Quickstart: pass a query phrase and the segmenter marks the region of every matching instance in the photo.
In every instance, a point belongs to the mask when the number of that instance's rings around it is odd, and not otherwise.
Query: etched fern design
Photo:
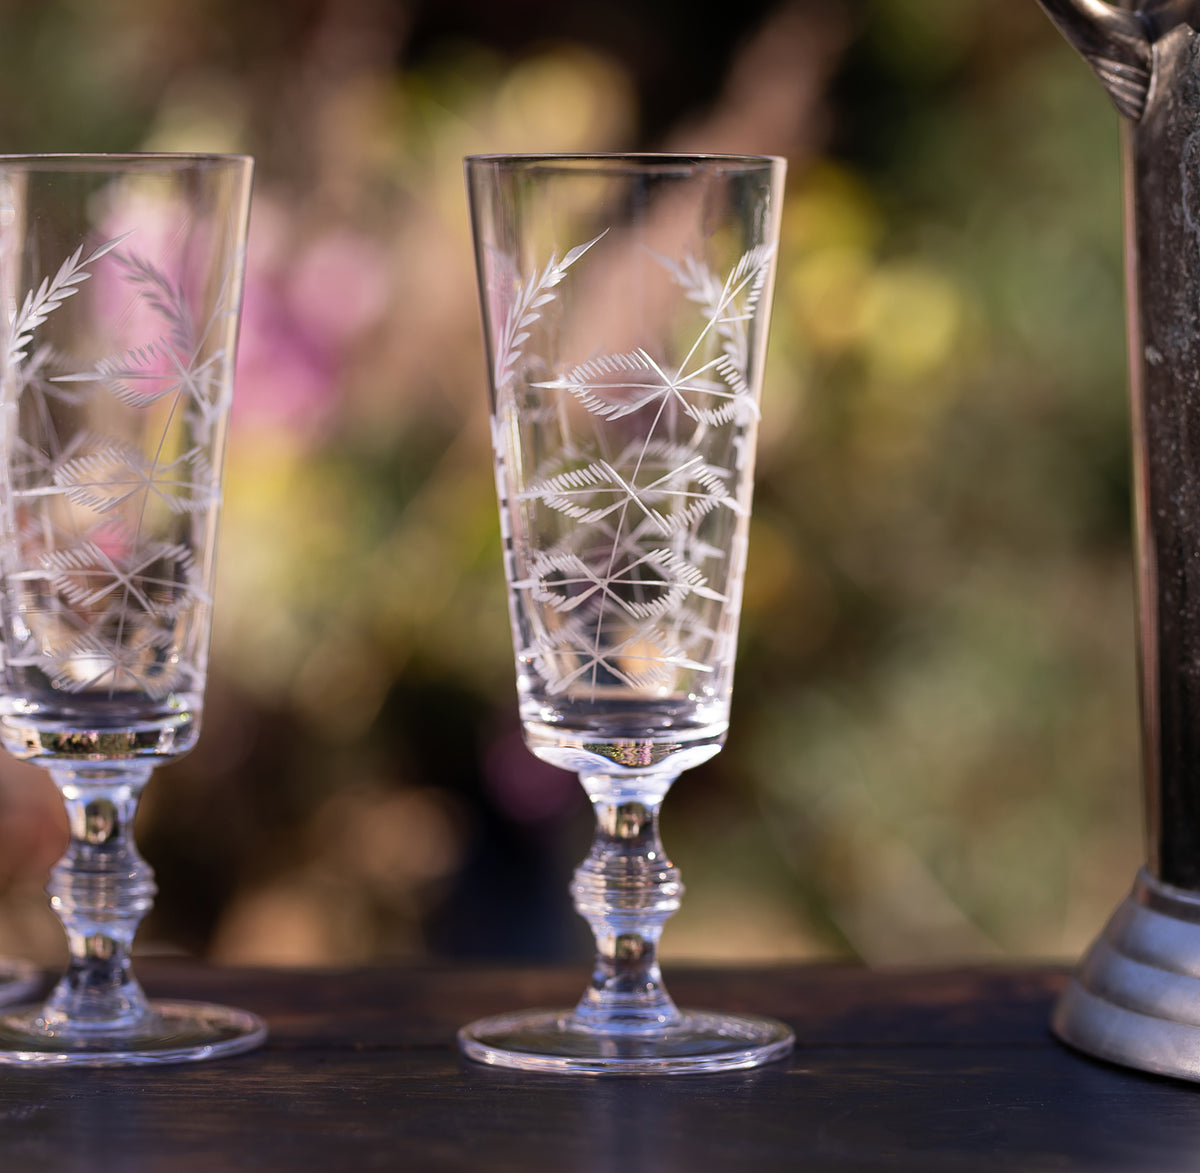
[[[601,648],[587,646],[586,634],[581,629],[565,630],[556,635],[542,635],[533,644],[519,652],[522,658],[532,659],[543,678],[555,682],[554,692],[564,691],[580,680],[606,674],[631,690],[645,690],[669,685],[680,668],[709,672],[709,665],[689,658],[684,648],[671,642],[670,637],[659,627],[649,626],[636,631],[617,643]]]
[[[173,629],[144,620],[127,623],[127,632],[119,642],[94,633],[81,636],[67,644],[56,657],[56,668],[51,678],[52,686],[62,692],[77,693],[103,688],[110,693],[131,691],[143,693],[156,701],[167,696],[182,675],[179,664],[169,654],[176,640]]]
[[[698,303],[714,323],[729,361],[728,371],[741,378],[744,386],[744,373],[748,359],[747,323],[752,320],[766,284],[775,250],[771,245],[759,245],[745,253],[723,283],[707,268],[691,256],[678,263],[664,257],[658,258],[691,300]]]
[[[708,589],[703,572],[669,550],[660,548],[648,551],[618,566],[600,570],[590,565],[576,554],[565,550],[554,550],[536,553],[531,561],[531,577],[513,583],[515,589],[529,591],[534,599],[547,604],[556,611],[569,612],[589,604],[601,614],[611,604],[637,619],[653,618],[677,607],[691,594],[722,600],[722,596]]]
[[[9,326],[6,348],[5,369],[10,372],[20,372],[28,348],[36,331],[57,308],[78,292],[82,283],[90,278],[89,267],[119,245],[128,233],[101,244],[84,258],[82,245],[61,265],[54,277],[43,279],[37,290],[27,293],[21,307]]]
[[[231,356],[212,334],[236,309],[233,296],[236,260],[228,268],[207,321],[195,322],[185,287],[148,258],[121,246],[130,232],[86,252],[82,245],[23,299],[5,334],[5,393],[25,422],[10,438],[7,464],[14,509],[7,578],[20,597],[12,612],[21,616],[7,659],[8,667],[39,671],[53,691],[134,693],[157,700],[201,677],[198,617],[210,601],[191,550],[219,501],[217,476],[207,452],[213,431],[228,404]],[[160,327],[158,335],[82,368],[46,344],[35,346],[38,332],[108,257],[107,272]],[[108,419],[113,412],[89,413],[84,406],[88,385],[99,385],[112,400],[114,412],[143,412],[165,404],[143,446],[80,421]]]
[[[212,502],[213,470],[202,448],[195,446],[174,461],[147,461],[141,453],[126,444],[105,441],[83,457],[59,464],[54,471],[54,483],[62,488],[69,499],[100,513],[108,512],[134,497],[158,499],[171,513],[199,513],[207,510]]]
[[[129,284],[135,288],[143,302],[161,318],[167,331],[164,336],[130,349],[120,355],[103,357],[91,370],[55,375],[52,381],[57,384],[99,383],[125,406],[142,408],[171,393],[183,393],[190,399],[201,425],[201,438],[207,440],[227,405],[224,395],[231,385],[226,368],[230,359],[225,348],[218,348],[202,362],[199,357],[201,348],[219,322],[231,312],[228,299],[232,271],[226,273],[214,312],[199,332],[195,329],[183,288],[162,273],[158,267],[136,253],[122,252],[113,257]]]
[[[42,560],[48,580],[62,596],[72,604],[89,610],[117,599],[123,608],[132,603],[144,614],[173,618],[187,603],[188,597],[199,593],[190,587],[187,580],[193,568],[192,557],[187,548],[179,544],[143,543],[123,558],[115,558],[93,541],[85,540],[68,548],[47,553]]]
[[[139,290],[144,301],[159,314],[169,328],[168,336],[177,353],[181,355],[190,353],[195,345],[195,333],[190,310],[182,289],[149,260],[136,254],[126,253],[117,255],[116,259],[130,284]]]
[[[514,432],[513,391],[525,346],[573,266],[602,238],[596,237],[519,282],[500,331],[493,360],[493,384],[498,401],[493,433],[505,536],[511,543],[510,582],[528,633],[518,654],[534,668],[549,693],[593,696],[601,683],[639,692],[670,690],[680,670],[710,674],[717,659],[728,654],[727,625],[713,616],[731,611],[729,596],[710,585],[709,567],[718,570],[729,551],[703,539],[705,519],[722,509],[744,519],[747,510],[734,491],[742,461],[740,429],[758,418],[750,373],[751,327],[771,271],[773,247],[747,250],[722,279],[693,257],[655,259],[698,312],[699,323],[676,359],[643,346],[594,354],[526,382],[520,410],[525,427],[559,420],[554,454],[529,472]],[[739,468],[715,468],[703,456],[716,429],[732,428],[727,447]],[[592,422],[590,439],[571,423],[570,405]],[[548,543],[534,535],[542,529],[561,536]],[[513,527],[506,510],[525,520]]]
[[[520,500],[539,500],[583,525],[592,525],[623,509],[643,516],[659,533],[667,535],[691,528],[701,517],[721,505],[740,512],[740,506],[727,492],[728,473],[711,467],[686,446],[656,442],[645,445],[630,445],[614,461],[599,460],[580,468],[539,479],[518,495]]]
[[[541,317],[543,309],[555,299],[554,289],[563,279],[570,268],[606,234],[602,233],[591,240],[568,251],[560,260],[553,254],[539,275],[528,281],[519,284],[514,300],[504,318],[494,365],[494,377],[497,394],[509,385],[521,354],[522,345],[530,338],[530,330]]]

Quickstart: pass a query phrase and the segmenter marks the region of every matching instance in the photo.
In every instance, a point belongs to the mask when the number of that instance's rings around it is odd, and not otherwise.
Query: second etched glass
[[[658,810],[675,777],[719,752],[727,731],[749,520],[761,382],[784,177],[781,159],[671,156],[493,156],[468,159],[467,175],[490,369],[493,439],[522,722],[527,743],[538,758],[578,773],[596,812],[596,839],[572,886],[577,908],[593,928],[598,949],[592,984],[574,1010],[504,1014],[464,1028],[459,1041],[471,1058],[508,1067],[605,1073],[708,1071],[753,1066],[788,1052],[791,1031],[770,1019],[677,1010],[662,985],[656,951],[664,923],[678,907],[683,888],[658,835]]]

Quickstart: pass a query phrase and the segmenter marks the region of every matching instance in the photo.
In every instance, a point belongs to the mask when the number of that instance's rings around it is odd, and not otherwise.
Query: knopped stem
[[[581,780],[592,801],[597,824],[590,854],[576,871],[571,889],[577,911],[587,920],[594,934],[597,950],[592,982],[574,1011],[575,1025],[602,1033],[629,1034],[655,1032],[676,1024],[681,1016],[663,985],[657,956],[659,939],[666,921],[679,907],[684,889],[677,869],[664,853],[658,826],[659,807],[675,776],[617,779],[603,775],[581,775]]]
[[[131,972],[130,951],[140,922],[152,906],[156,890],[152,870],[138,852],[133,840],[133,821],[140,795],[153,767],[139,763],[122,763],[121,767],[54,766],[49,769],[66,805],[70,830],[68,850],[52,870],[47,892],[66,932],[70,955],[69,967],[45,1005],[42,1017],[48,1031],[89,1036],[134,1034],[153,1020],[154,1014]]]

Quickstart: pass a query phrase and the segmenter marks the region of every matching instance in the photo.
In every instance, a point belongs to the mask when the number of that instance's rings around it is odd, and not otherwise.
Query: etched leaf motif
[[[96,540],[85,539],[75,546],[46,552],[42,558],[42,567],[53,589],[74,606],[92,609],[118,598],[123,608],[132,604],[147,615],[172,616],[200,596],[191,553],[182,545],[157,542],[143,543],[131,542],[127,551],[108,550]]]
[[[143,299],[162,317],[169,327],[169,337],[178,354],[190,354],[196,345],[195,332],[191,314],[182,286],[173,281],[149,260],[135,253],[122,251],[114,258],[119,266],[124,270],[128,281],[138,288]]]
[[[725,474],[710,467],[686,446],[654,442],[647,445],[631,445],[613,462],[603,460],[553,476],[537,480],[519,495],[522,500],[538,500],[584,525],[592,525],[619,511],[633,511],[633,525],[643,516],[661,536],[687,529],[721,503],[739,512],[742,508],[726,493]]]
[[[213,310],[203,328],[197,332],[184,288],[153,263],[133,252],[115,255],[114,259],[124,272],[124,279],[136,287],[139,298],[167,325],[167,335],[100,360],[92,369],[53,376],[55,384],[100,383],[118,400],[131,408],[146,408],[167,394],[184,393],[195,403],[202,426],[197,434],[207,439],[226,405],[231,388],[228,350],[218,346],[202,362],[199,358],[203,345],[217,324],[235,311],[231,303],[235,265],[231,262],[223,276]]]
[[[701,649],[706,656],[713,657],[719,662],[723,655],[724,648],[721,642],[721,632],[705,621],[696,609],[685,608],[677,614],[665,618],[663,624],[667,639],[687,654],[691,654],[693,649]]]
[[[689,297],[703,308],[723,342],[723,349],[730,362],[724,371],[737,374],[744,390],[748,363],[747,323],[752,320],[766,284],[775,252],[774,244],[762,244],[744,253],[724,282],[692,255],[677,263],[663,256],[656,257]]]
[[[517,596],[523,660],[550,694],[579,690],[597,700],[598,689],[628,689],[662,696],[677,688],[695,688],[680,673],[711,672],[713,664],[731,662],[735,620],[730,620],[744,558],[738,543],[749,507],[731,488],[743,478],[758,411],[750,368],[752,331],[770,275],[775,248],[765,245],[745,251],[722,276],[691,255],[677,261],[657,257],[694,309],[672,321],[667,344],[616,347],[569,359],[534,376],[534,363],[524,364],[521,398],[499,394],[515,382],[524,348],[562,278],[561,267],[578,255],[577,249],[516,284],[512,264],[496,278],[504,288],[517,284],[518,296],[503,318],[493,303],[494,318],[505,323],[492,367],[497,398],[493,427],[509,580]],[[718,449],[734,467],[716,468],[703,455]],[[727,595],[709,585],[709,570],[728,588]],[[716,510],[738,519],[721,522]]]
[[[643,349],[629,354],[604,355],[574,366],[558,378],[536,383],[539,388],[564,390],[570,393],[592,414],[610,420],[619,420],[650,405],[675,400],[686,415],[700,423],[719,427],[735,418],[740,391],[731,387],[727,378],[719,380],[708,377],[711,371],[723,375],[731,360],[724,354],[690,371],[682,367],[672,374]]]
[[[589,603],[602,608],[610,601],[636,620],[652,618],[680,605],[691,593],[718,600],[723,597],[707,588],[705,575],[668,549],[660,548],[648,551],[629,561],[603,571],[592,568],[577,554],[565,549],[538,552],[531,561],[529,577],[513,583],[514,589],[529,591],[534,599],[562,612],[571,612]]]
[[[143,619],[129,621],[126,637],[119,642],[94,633],[85,633],[54,652],[51,657],[53,668],[51,683],[57,689],[71,694],[105,687],[109,692],[136,691],[155,699],[165,698],[178,681],[185,667],[178,657],[171,654],[176,639],[173,630]]]
[[[101,383],[120,401],[131,407],[148,406],[163,396],[179,390],[188,383],[190,373],[165,341],[160,339],[131,349],[121,355],[105,357],[90,371],[54,376],[52,380],[55,384],[78,383]]]
[[[688,657],[684,649],[672,643],[659,627],[647,626],[608,646],[598,646],[577,630],[542,635],[519,654],[524,658],[533,660],[552,695],[567,691],[579,681],[593,687],[601,678],[614,680],[628,688],[638,690],[667,688],[672,684],[679,668],[711,673],[711,667]]]
[[[36,444],[19,434],[13,437],[9,468],[14,497],[21,498],[44,493],[48,484],[52,484],[55,473],[65,462],[103,441],[86,430],[80,430],[69,437],[60,448],[57,435],[51,436],[51,443]]]
[[[568,251],[560,261],[553,253],[540,274],[530,281],[519,285],[516,296],[506,315],[499,339],[493,369],[493,380],[497,397],[507,387],[512,377],[524,343],[529,339],[531,327],[541,318],[544,308],[554,300],[555,294],[550,291],[562,281],[570,267],[606,234],[607,229],[593,239]]]
[[[53,278],[44,278],[36,291],[28,291],[19,311],[9,325],[6,349],[6,368],[11,371],[19,371],[35,332],[62,303],[76,294],[83,282],[89,279],[88,267],[120,244],[130,234],[126,233],[104,243],[84,257],[82,245],[61,265]]]
[[[31,390],[43,399],[73,405],[78,402],[78,392],[73,389],[57,387],[52,381],[51,371],[59,359],[53,348],[48,345],[39,345],[19,367],[11,372],[14,377],[8,392],[12,398],[18,401]]]
[[[208,452],[231,393],[231,357],[223,333],[236,309],[241,256],[232,256],[215,286],[207,280],[200,294],[208,308],[197,312],[184,281],[173,278],[174,264],[117,248],[133,233],[124,233],[88,253],[82,244],[52,276],[28,293],[1,338],[5,395],[16,402],[20,425],[9,438],[9,476],[15,508],[9,538],[16,563],[7,576],[20,595],[19,614],[9,618],[9,666],[42,674],[43,683],[64,691],[138,692],[161,699],[184,680],[192,684],[203,667],[195,663],[197,620],[209,602],[205,572],[192,555],[193,543],[206,527],[190,519],[210,512],[219,501],[218,479]],[[113,285],[92,300],[100,309],[98,332],[113,328],[121,349],[99,359],[71,360],[68,341],[56,349],[37,339],[40,326],[95,273],[114,275],[133,298],[113,300]],[[99,385],[115,402],[93,398]],[[163,410],[140,413],[167,397]],[[81,533],[88,523],[85,509],[97,524]]]
[[[566,390],[579,400],[588,411],[601,418],[618,419],[661,397],[665,387],[664,376],[643,349],[631,353],[604,355],[572,367],[559,378],[534,384],[537,388]]]
[[[593,565],[635,560],[647,550],[660,546],[664,539],[659,527],[644,517],[639,520],[631,519],[627,513],[617,512],[586,527],[581,527],[568,538],[572,546],[586,562]]]
[[[195,513],[208,509],[214,502],[213,473],[203,449],[194,447],[173,461],[163,463],[147,460],[140,452],[128,445],[113,441],[87,454],[67,461],[54,471],[54,481],[71,501],[99,512],[108,512],[138,495],[159,500],[174,514]]]
[[[535,600],[549,604],[557,612],[571,612],[602,589],[601,580],[578,555],[566,550],[553,550],[535,553],[530,569],[533,576],[518,580],[512,584],[515,590],[528,590]]]

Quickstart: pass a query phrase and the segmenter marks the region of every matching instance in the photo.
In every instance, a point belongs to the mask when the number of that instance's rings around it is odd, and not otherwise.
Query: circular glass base
[[[0,960],[0,1005],[5,1005],[24,1000],[34,995],[42,981],[42,976],[37,968],[25,962],[8,960]]]
[[[23,1007],[0,1018],[0,1064],[97,1067],[180,1063],[233,1055],[259,1047],[266,1039],[266,1024],[252,1013],[209,1004],[181,1001],[151,1002],[153,1015],[145,1026],[134,1031],[108,1034],[46,1027],[43,1006]]]
[[[467,1057],[483,1064],[531,1071],[605,1075],[666,1075],[730,1071],[758,1066],[787,1056],[795,1043],[793,1033],[786,1025],[773,1019],[742,1015],[683,1011],[677,1024],[653,1033],[622,1034],[604,1033],[582,1026],[570,1011],[525,1011],[481,1019],[459,1030],[458,1044]]]

